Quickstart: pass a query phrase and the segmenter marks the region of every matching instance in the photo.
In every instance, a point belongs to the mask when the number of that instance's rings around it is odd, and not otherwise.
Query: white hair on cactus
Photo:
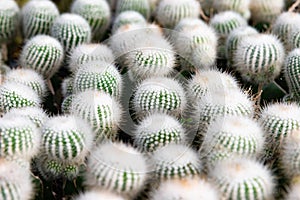
[[[46,92],[46,85],[44,80],[42,76],[34,70],[32,69],[15,69],[8,72],[5,77],[5,81],[10,82],[15,82],[23,84],[33,89],[41,98],[45,96]]]
[[[106,200],[104,199],[111,200],[126,200],[121,196],[119,196],[111,192],[110,192],[103,190],[93,190],[89,191],[86,191],[86,192],[79,195],[75,200],[97,200],[101,199]]]
[[[258,0],[251,0],[250,3],[251,18],[254,22],[255,23],[265,22],[268,23],[272,23],[276,20],[277,16],[281,13],[284,7],[284,0],[262,0],[264,1]]]
[[[134,197],[144,186],[147,179],[148,167],[146,159],[142,154],[132,147],[121,143],[115,143],[107,142],[97,146],[92,152],[88,160],[88,164],[87,165],[88,169],[85,174],[85,184],[90,188],[97,188],[102,189],[126,196],[130,197]]]
[[[173,200],[177,199],[192,200],[196,199],[207,200],[216,200],[220,199],[218,192],[214,186],[209,182],[207,180],[196,177],[194,178],[185,178],[181,180],[167,180],[161,183],[159,187],[154,191],[152,192],[150,200]]]
[[[181,179],[187,177],[192,177],[196,176],[201,172],[202,168],[202,164],[196,152],[187,146],[182,144],[170,144],[166,146],[161,148],[160,148],[153,152],[151,156],[152,161],[155,167],[154,168],[155,175],[160,181],[171,179]]]
[[[66,77],[68,78],[64,78],[61,85],[62,93],[63,97],[65,98],[73,94],[73,87],[74,81],[74,77]]]
[[[1,1],[0,16],[0,43],[7,42],[15,35],[18,29],[19,17],[19,9],[18,5],[15,0],[4,0],[6,1]]]
[[[221,0],[223,1],[217,0],[213,0],[212,9],[213,7],[216,11],[217,12],[221,12],[225,11],[230,10],[240,13],[245,19],[249,19],[251,15],[250,10],[250,1],[252,0],[238,0],[234,1],[230,0]]]
[[[150,7],[149,0],[118,0],[116,8],[116,13],[121,13],[125,11],[135,11],[141,13],[147,20],[150,16]]]
[[[115,19],[113,24],[112,31],[114,33],[122,26],[124,26],[130,24],[137,24],[146,25],[147,23],[146,19],[138,12],[131,10],[127,11],[124,11],[119,14]]]

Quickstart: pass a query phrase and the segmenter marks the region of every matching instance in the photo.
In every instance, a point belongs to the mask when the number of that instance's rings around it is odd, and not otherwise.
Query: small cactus
[[[273,199],[274,185],[274,181],[272,176],[269,170],[259,163],[255,161],[244,159],[238,159],[236,160],[231,160],[222,162],[217,165],[209,174],[212,179],[219,189],[221,195],[224,199],[243,200],[256,200]]]
[[[233,0],[235,1],[229,0],[225,0],[219,1],[221,0],[213,0],[212,6],[216,11],[217,12],[221,12],[229,10],[234,11],[242,15],[245,19],[249,19],[251,14],[250,11],[250,1],[252,0]]]
[[[126,196],[130,197],[134,197],[144,186],[147,179],[147,173],[148,168],[145,157],[135,149],[131,147],[121,143],[112,143],[108,142],[100,145],[96,147],[93,151],[92,155],[89,157],[87,165],[88,169],[85,174],[85,184],[90,188],[97,188],[112,192]]]
[[[79,195],[75,200],[97,200],[101,199],[114,200],[126,200],[121,196],[119,196],[111,192],[99,190],[94,190],[96,189],[89,191],[88,191]]]
[[[59,12],[56,6],[52,1],[46,0],[42,1],[38,0],[30,0],[32,1],[27,2],[22,9],[21,13],[22,17],[22,23],[23,33],[25,37],[27,39],[40,34],[50,35],[50,30],[52,26],[55,19],[59,16]]]
[[[14,37],[18,29],[19,17],[19,8],[15,0],[4,0],[1,2],[0,15],[0,43],[5,43],[12,39],[12,37]]]
[[[260,23],[272,23],[276,20],[277,16],[281,13],[284,7],[284,0],[263,0],[265,1],[257,0],[251,0],[250,3],[251,18],[254,22],[255,24]]]
[[[150,5],[148,0],[118,0],[116,10],[117,13],[121,13],[122,12],[131,10],[134,11],[141,13],[145,18],[146,19],[148,19],[150,16]]]
[[[266,84],[272,82],[280,74],[282,65],[283,65],[284,61],[285,54],[283,46],[280,42],[275,36],[266,34],[256,34],[243,37],[239,43],[237,47],[236,53],[233,58],[235,66],[234,67],[240,72],[242,77],[246,80],[253,83],[258,84]]]
[[[146,25],[147,23],[146,19],[143,16],[143,15],[138,12],[131,10],[127,11],[124,11],[119,14],[114,21],[112,29],[112,32],[115,33],[120,27],[125,26],[129,24],[135,24]]]
[[[111,15],[111,13],[109,5],[107,1],[105,0],[75,0],[71,8],[71,12],[80,15],[87,20],[91,28],[92,35],[94,40],[98,40],[102,39],[106,32],[110,23]]]
[[[297,98],[295,99],[300,99],[300,84],[299,80],[300,70],[300,49],[295,49],[289,53],[286,58],[284,67],[285,73],[285,79],[287,83],[289,88],[289,92],[291,95],[291,96]]]
[[[34,70],[41,74],[46,78],[51,78],[58,70],[63,60],[64,54],[63,48],[59,42],[54,38],[49,36],[43,35],[37,35],[29,40],[24,47],[21,54],[20,59],[21,66],[25,68],[29,68]]]
[[[90,42],[91,40],[91,29],[88,23],[84,18],[79,15],[75,14],[66,13],[61,15],[55,20],[51,29],[51,35],[59,41],[63,47],[65,51],[66,55],[71,55],[71,54],[75,47],[81,44]]]
[[[74,78],[73,77],[69,77],[64,79],[63,80],[61,85],[62,93],[63,97],[65,98],[73,94],[74,91],[73,90]]]
[[[149,116],[142,121],[140,123],[136,128],[134,136],[135,141],[134,142],[138,148],[143,152],[152,152],[164,146],[175,143],[176,144],[184,143],[186,138],[184,129],[178,120],[166,114],[154,114]]]

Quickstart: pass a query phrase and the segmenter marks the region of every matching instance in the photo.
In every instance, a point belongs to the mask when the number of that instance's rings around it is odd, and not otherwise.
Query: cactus
[[[221,12],[229,10],[234,11],[240,14],[246,19],[249,19],[251,14],[250,11],[250,1],[252,0],[225,0],[221,1],[217,0],[213,0],[212,6],[218,13]]]
[[[300,97],[300,84],[299,79],[300,71],[300,49],[295,49],[289,53],[286,58],[284,67],[285,75],[285,79],[288,85],[291,96],[297,98],[295,99],[299,99]]]
[[[50,35],[50,30],[52,26],[55,19],[59,16],[59,12],[56,6],[53,2],[48,0],[44,1],[36,0],[31,0],[25,4],[21,11],[22,19],[22,26],[24,37],[27,38],[27,39],[40,34]]]
[[[300,48],[300,28],[296,28],[296,29],[291,31],[291,34],[290,32],[288,39],[288,43],[287,41],[289,48],[290,46],[290,49]]]
[[[72,103],[75,95],[71,94],[71,95],[65,97],[62,102],[61,107],[62,113],[66,114],[70,114]]]
[[[257,158],[262,155],[265,140],[263,131],[259,124],[255,121],[246,117],[242,117],[232,116],[218,119],[210,124],[201,147],[201,155],[204,155],[206,158],[206,163],[209,169],[213,168],[215,164],[224,160],[230,160],[237,157],[250,158]]]
[[[257,0],[251,0],[250,3],[251,18],[254,22],[255,23],[261,23],[259,22],[266,23],[272,23],[276,20],[277,16],[281,13],[284,7],[284,0],[263,0],[265,1]]]
[[[137,88],[134,94],[133,101],[133,108],[135,112],[137,119],[141,119],[146,115],[151,113],[158,112],[168,113],[169,114],[178,117],[182,114],[186,106],[186,101],[185,94],[181,85],[176,81],[170,78],[160,77],[150,78],[143,81]]]
[[[112,143],[108,142],[100,145],[93,150],[93,154],[89,157],[87,165],[88,169],[85,174],[85,183],[89,188],[92,187],[101,189],[119,194],[130,197],[133,197],[144,187],[147,176],[148,168],[145,157],[135,149],[131,147],[121,143]]]
[[[120,14],[122,12],[127,11],[131,11],[129,10],[135,11],[141,13],[147,20],[150,16],[150,5],[148,0],[118,0],[116,10],[116,12]]]
[[[163,0],[158,3],[155,17],[159,24],[166,28],[174,28],[179,21],[184,18],[197,18],[200,14],[200,7],[201,9],[199,2],[195,0],[181,0],[177,1],[169,0]]]
[[[0,122],[0,158],[7,157],[15,157],[24,159],[30,161],[31,158],[37,154],[40,143],[40,133],[37,127],[28,119],[24,117],[18,116],[14,116],[10,115],[8,116],[4,115]]]
[[[129,24],[135,24],[146,25],[147,23],[146,19],[138,12],[131,10],[127,11],[124,11],[119,14],[114,21],[112,29],[112,32],[115,33],[120,27],[125,26]]]
[[[212,179],[219,189],[221,195],[224,199],[243,200],[256,200],[273,199],[274,183],[273,178],[269,170],[268,170],[262,165],[258,162],[246,159],[238,159],[236,160],[231,160],[222,162],[215,167],[209,174]]]
[[[16,69],[8,72],[5,77],[5,81],[8,82],[15,82],[23,84],[29,87],[37,93],[41,98],[45,96],[46,92],[46,86],[45,82],[40,74],[35,71],[31,69]]]
[[[97,200],[101,199],[118,200],[125,200],[124,198],[113,193],[106,191],[97,190],[93,189],[95,190],[88,191],[79,195],[75,200]]]
[[[0,86],[0,110],[3,112],[7,112],[11,109],[13,108],[34,107],[38,107],[40,103],[40,99],[36,93],[29,87],[19,83],[7,82]]]
[[[59,41],[63,47],[66,54],[67,55],[71,55],[71,54],[75,47],[81,44],[90,42],[91,40],[91,29],[88,23],[84,18],[79,15],[75,14],[66,13],[61,15],[55,20],[51,29],[51,35]]]
[[[51,78],[58,70],[62,62],[64,56],[64,52],[62,47],[60,43],[54,38],[49,36],[43,35],[37,35],[28,41],[24,47],[20,56],[20,62],[22,67],[26,68],[30,68],[36,71],[41,74],[46,78]]]
[[[246,80],[253,83],[260,84],[266,84],[272,82],[280,74],[281,70],[281,66],[283,65],[285,54],[283,46],[280,42],[275,36],[266,34],[256,34],[243,37],[239,43],[237,47],[236,53],[233,58],[236,69],[240,72],[242,77]]]
[[[99,141],[106,137],[112,139],[116,138],[118,128],[121,120],[122,111],[121,113],[121,107],[117,101],[109,95],[105,93],[98,91],[94,91],[89,90],[76,94],[73,99],[71,106],[70,113],[74,114],[84,119],[89,122],[94,131],[96,135],[95,140]]]
[[[13,35],[14,37],[16,33],[18,28],[19,18],[19,8],[17,4],[14,0],[4,0],[1,2],[0,15],[0,43],[5,43],[12,39]]]
[[[140,123],[136,128],[134,135],[134,141],[137,147],[143,152],[152,152],[162,147],[173,143],[178,144],[185,142],[186,137],[185,132],[181,124],[175,118],[165,114],[154,114],[149,116],[142,121]]]
[[[103,44],[82,44],[75,48],[72,54],[71,55],[69,67],[72,72],[75,73],[82,66],[91,62],[96,62],[101,61],[106,62],[112,64],[114,63],[114,56],[112,50],[107,46]]]
[[[197,178],[187,178],[180,180],[168,180],[162,183],[161,184],[151,195],[151,200],[162,200],[160,199],[169,200],[181,199],[190,200],[195,199],[195,198],[203,200],[216,200],[220,199],[218,192],[214,186],[206,180],[201,178],[195,177]]]
[[[172,179],[183,179],[187,177],[195,177],[201,172],[202,168],[202,164],[199,159],[196,152],[195,152],[187,146],[180,144],[170,144],[157,150],[152,153],[151,158],[154,165],[154,171],[156,178],[160,180],[160,181]]]
[[[96,63],[90,63],[83,66],[76,72],[74,79],[74,84],[73,89],[75,93],[82,92],[88,90],[97,90],[102,91],[114,97],[119,98],[121,95],[122,83],[122,79],[120,74],[114,65],[109,63],[99,61]]]
[[[86,156],[89,150],[91,149],[93,137],[94,135],[90,126],[85,121],[81,119],[71,115],[61,116],[53,117],[46,121],[42,128],[42,151],[50,158],[63,162],[83,163]]]
[[[65,98],[73,94],[73,89],[74,79],[73,77],[70,77],[63,79],[61,86],[62,92],[63,97]]]
[[[102,39],[106,32],[110,23],[111,15],[111,13],[108,2],[104,0],[75,0],[71,8],[71,12],[80,15],[87,20],[91,28],[92,35],[94,40],[98,40]]]

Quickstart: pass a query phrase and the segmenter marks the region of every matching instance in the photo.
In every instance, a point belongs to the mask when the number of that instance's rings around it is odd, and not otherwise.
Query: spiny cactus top
[[[33,186],[29,170],[25,169],[22,167],[17,163],[13,161],[8,161],[4,159],[0,158],[0,199],[7,200],[27,200],[32,199],[33,193]]]
[[[256,200],[273,199],[274,182],[270,171],[261,164],[255,161],[250,160],[246,159],[239,159],[235,160],[231,160],[222,162],[217,165],[209,174],[212,179],[219,189],[222,197],[226,199],[241,200]]]
[[[97,188],[114,192],[123,195],[131,197],[135,196],[143,187],[147,178],[148,167],[146,162],[146,158],[139,152],[135,149],[130,146],[120,143],[114,143],[108,142],[100,145],[93,150],[91,156],[89,157],[87,166],[88,168],[85,175],[86,180],[85,183],[88,187]]]
[[[75,14],[66,13],[61,15],[55,20],[51,29],[51,35],[59,41],[63,47],[67,55],[70,55],[75,47],[83,43],[89,43],[91,40],[91,29],[88,23],[84,18],[79,15]]]
[[[150,113],[157,112],[161,112],[170,114],[176,116],[180,116],[184,110],[186,106],[186,99],[184,91],[181,85],[176,81],[170,78],[162,77],[156,77],[154,78],[150,78],[143,81],[137,88],[134,95],[133,102],[133,108],[138,118],[142,118],[146,115]]]
[[[16,34],[19,21],[19,8],[15,0],[3,0],[1,1],[0,14],[0,43],[7,42]]]
[[[16,157],[21,158],[26,160],[30,160],[34,156],[37,154],[40,143],[40,133],[38,129],[32,121],[27,118],[21,116],[7,115],[9,116],[4,115],[4,116],[0,121],[0,158],[7,157]]]
[[[184,18],[198,18],[198,17],[200,13],[200,5],[198,1],[194,0],[180,0],[176,1],[172,0],[164,0],[160,1],[156,11],[156,19],[163,27],[168,28],[174,28],[179,21]]]
[[[264,1],[258,0],[251,0],[250,2],[251,18],[254,22],[255,23],[263,22],[266,23],[271,23],[275,21],[277,17],[282,11],[284,7],[284,0],[262,0]]]
[[[284,62],[285,52],[283,46],[279,40],[275,36],[266,34],[256,34],[243,37],[239,43],[235,54],[233,60],[235,67],[241,74],[244,79],[250,82],[257,84],[266,84],[272,82],[280,74],[282,66]]]
[[[184,143],[186,138],[184,129],[178,120],[166,114],[156,114],[156,113],[149,116],[142,121],[140,123],[136,128],[134,137],[136,146],[143,152],[151,152],[156,150],[161,147],[165,146],[171,143]]]
[[[34,91],[29,87],[25,85],[18,83],[10,82],[6,82],[0,86],[0,110],[6,112],[13,108],[34,107],[38,107],[40,104],[40,99],[36,92]]]
[[[104,199],[111,200],[126,200],[121,196],[119,196],[111,192],[99,190],[94,190],[96,189],[90,191],[86,191],[85,193],[83,193],[76,198],[74,199],[77,200],[97,200],[101,199],[106,200]]]
[[[42,128],[42,148],[44,152],[48,157],[66,162],[70,161],[73,162],[84,162],[84,158],[86,157],[88,152],[91,148],[94,135],[90,126],[83,120],[74,116],[70,115],[64,116],[59,116],[51,118],[45,122]]]
[[[103,44],[81,44],[75,48],[71,55],[69,67],[72,72],[74,73],[82,66],[90,62],[92,62],[103,61],[111,64],[114,63],[114,56],[112,50],[107,46]]]
[[[296,98],[297,99],[299,99],[300,97],[300,82],[299,78],[300,72],[300,49],[298,48],[296,49],[295,49],[288,54],[286,58],[284,67],[285,75],[285,79],[288,85],[290,94]]]
[[[218,192],[214,186],[206,180],[197,177],[195,178],[185,178],[181,180],[168,180],[161,183],[157,190],[153,191],[151,195],[151,200],[169,200],[180,199],[191,200],[195,199],[208,200],[219,200],[220,198]]]
[[[20,59],[21,66],[25,68],[30,68],[35,70],[41,74],[46,78],[50,78],[57,72],[64,57],[64,53],[63,48],[59,42],[54,38],[50,36],[42,35],[37,35],[29,40],[24,47],[21,54]]]
[[[146,25],[147,21],[146,20],[143,16],[143,15],[138,12],[131,10],[127,11],[124,11],[119,14],[115,19],[113,24],[112,31],[114,34],[117,30],[117,29],[128,24],[137,24]]]
[[[202,168],[202,164],[199,159],[197,153],[187,146],[182,144],[170,144],[157,150],[152,153],[151,157],[153,162],[155,166],[154,172],[156,177],[161,181],[171,179],[180,179],[188,177],[192,177],[196,176],[201,172]]]
[[[121,12],[130,10],[135,11],[141,13],[147,20],[150,16],[150,7],[149,0],[118,0],[117,5],[116,11],[117,13],[121,13]]]
[[[23,33],[25,37],[26,38],[30,38],[34,36],[39,34],[43,34],[50,35],[50,30],[52,26],[55,19],[59,16],[59,12],[56,6],[52,1],[46,0],[40,1],[42,0],[32,0],[28,2],[27,2],[22,9],[22,23]]]
[[[42,76],[32,69],[16,69],[8,72],[5,77],[5,81],[10,82],[15,82],[23,84],[28,86],[31,88],[41,97],[45,96],[46,92],[46,86],[45,81],[44,81]]]
[[[300,23],[300,15],[299,13],[289,12],[284,12],[278,16],[275,22],[272,26],[272,32],[280,38],[284,45],[287,51],[288,51],[292,50],[293,46],[290,46],[289,41],[288,41],[293,31],[299,29]]]
[[[94,40],[101,40],[104,35],[110,23],[111,13],[109,5],[107,1],[105,0],[75,0],[71,8],[71,12],[80,15],[87,20],[91,28],[92,34]]]
[[[230,10],[240,13],[245,19],[249,19],[251,14],[250,11],[250,1],[252,0],[233,0],[235,1],[229,0],[221,0],[223,1],[217,0],[213,0],[212,8],[213,7],[218,12],[220,12]]]

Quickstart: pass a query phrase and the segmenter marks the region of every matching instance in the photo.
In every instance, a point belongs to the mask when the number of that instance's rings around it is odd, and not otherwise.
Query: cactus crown
[[[148,0],[119,0],[117,3],[117,7],[116,12],[119,13],[130,10],[139,12],[140,13],[147,19],[150,17],[150,5]]]
[[[129,24],[135,24],[146,25],[147,23],[146,19],[138,12],[131,10],[127,11],[124,11],[119,14],[114,21],[112,29],[112,32],[115,33],[120,27],[125,26]]]

